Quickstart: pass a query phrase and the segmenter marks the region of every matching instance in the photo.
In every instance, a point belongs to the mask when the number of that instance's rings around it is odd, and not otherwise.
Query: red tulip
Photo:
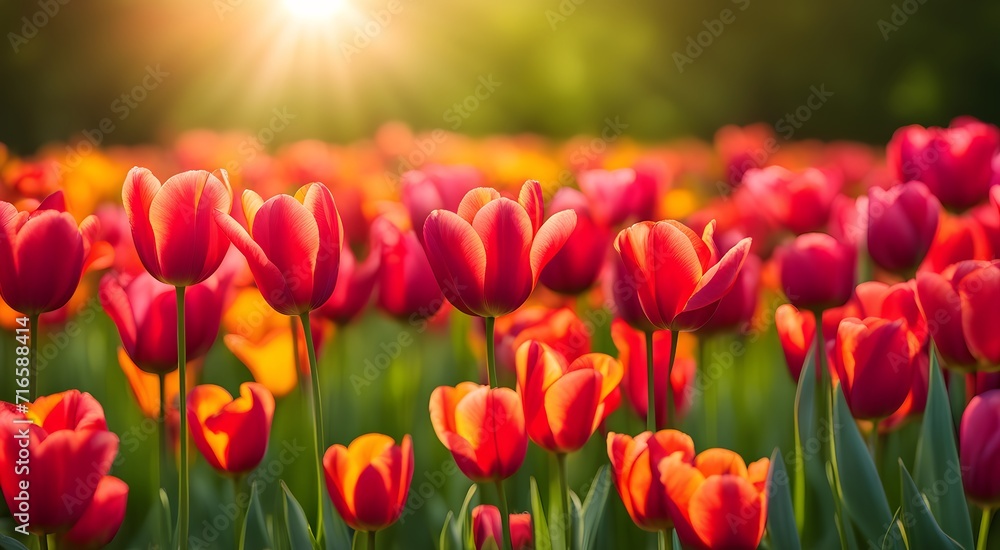
[[[975,397],[970,401],[963,414],[960,429],[960,458],[963,486],[968,497],[980,507],[996,509],[1000,503],[1000,471],[997,467],[1000,462],[1000,390],[991,390]]]
[[[855,295],[860,310],[858,317],[880,317],[890,320],[901,319],[905,321],[907,329],[914,335],[921,344],[926,343],[928,332],[927,321],[921,312],[917,303],[917,284],[912,280],[891,285],[875,281],[870,281],[859,284],[856,288]]]
[[[793,379],[797,383],[809,352],[814,346],[816,324],[814,314],[807,312],[801,312],[790,304],[783,304],[776,309],[775,316],[775,325],[788,367]]]
[[[264,386],[255,382],[246,382],[240,385],[240,397],[234,399],[224,388],[210,384],[199,385],[189,392],[187,403],[187,414],[192,440],[210,465],[220,472],[237,475],[246,473],[256,468],[266,453],[275,404],[273,396]]]
[[[174,288],[155,279],[149,273],[143,272],[135,276],[124,274],[110,273],[101,280],[100,295],[102,306],[117,327],[125,350],[134,363],[144,371],[156,374],[163,374],[177,369],[177,314]],[[187,288],[185,295],[185,339],[186,359],[190,361],[205,356],[214,343],[218,333],[229,283],[219,272],[200,283]]]
[[[359,263],[352,252],[350,247],[344,247],[341,254],[338,278],[333,292],[330,297],[316,312],[339,325],[345,325],[358,316],[361,311],[367,306],[376,283],[380,267],[381,255],[372,250],[364,261]]]
[[[648,531],[661,531],[673,528],[671,509],[674,504],[670,501],[660,478],[659,465],[662,460],[676,453],[681,461],[689,463],[695,459],[694,441],[688,435],[676,430],[663,430],[656,432],[644,432],[633,438],[624,434],[608,433],[607,450],[611,464],[613,480],[628,513],[637,526]]]
[[[444,303],[444,296],[435,281],[434,272],[420,243],[413,231],[401,229],[386,217],[381,217],[372,224],[371,232],[372,238],[377,244],[372,247],[379,252],[381,260],[378,277],[378,294],[377,303],[380,309],[399,319],[410,321],[415,321],[432,317]]]
[[[723,449],[708,449],[697,456],[692,464],[680,453],[675,453],[658,463],[660,480],[666,490],[667,499],[672,503],[672,515],[679,539],[685,547],[713,550],[752,550],[757,548],[763,535],[767,517],[767,494],[769,459],[763,458],[747,466],[739,454]]]
[[[871,188],[868,195],[868,250],[876,264],[889,271],[903,273],[911,272],[919,266],[929,250],[937,229],[940,204],[923,183],[912,181],[886,190],[875,187]]]
[[[604,265],[611,239],[610,231],[596,223],[591,213],[591,209],[581,192],[568,188],[562,188],[555,195],[552,202],[552,209],[558,211],[571,209],[576,212],[577,222],[574,230],[564,246],[555,255],[541,273],[540,280],[542,284],[556,292],[572,295],[582,293],[594,285]]]
[[[638,295],[638,287],[646,282],[642,279],[642,273],[630,274],[620,254],[611,254],[608,259],[610,276],[605,278],[602,291],[611,303],[609,308],[613,314],[624,321],[630,326],[642,332],[655,332],[657,328],[649,320],[643,310]]]
[[[742,183],[745,188],[758,199],[758,205],[789,230],[797,234],[809,233],[824,228],[830,217],[832,204],[842,185],[839,177],[815,168],[809,168],[799,174],[779,166],[770,166],[762,169],[751,169],[744,174]]]
[[[1000,130],[995,126],[981,122],[970,117],[962,117],[954,120],[949,128],[910,126],[897,129],[887,147],[885,160],[899,181],[918,180],[924,182],[933,194],[948,208],[963,210],[986,200],[994,175],[992,163],[995,155],[1000,151]]]
[[[640,304],[651,324],[660,329],[681,330],[696,330],[705,324],[715,312],[721,300],[731,289],[749,252],[750,239],[743,239],[721,257],[713,241],[715,222],[708,224],[701,239],[691,230],[679,222],[668,220],[655,223],[642,221],[620,232],[614,245],[620,253],[627,272],[635,282]]]
[[[615,319],[612,324],[611,333],[614,343],[618,350],[618,359],[624,368],[621,386],[632,409],[641,419],[645,419],[648,411],[647,359],[644,333],[632,328],[621,319]],[[670,374],[670,384],[675,418],[683,418],[691,404],[690,390],[696,377],[696,365],[693,358],[679,351]],[[653,335],[654,357],[654,382],[655,402],[660,404],[665,403],[667,383],[667,373],[670,354],[671,336],[669,331],[658,331]],[[665,425],[666,420],[666,408],[660,407],[655,412],[657,426]]]
[[[0,200],[0,266],[0,296],[15,311],[28,315],[36,315],[58,309],[67,303],[77,289],[91,248],[100,227],[96,216],[89,216],[78,226],[73,216],[65,211],[65,201],[61,190],[44,199],[33,212],[19,212],[14,205]]]
[[[30,406],[27,415],[15,411],[12,405],[0,406],[0,487],[13,517],[20,524],[29,522],[28,530],[36,534],[60,532],[69,529],[81,519],[93,501],[99,480],[107,474],[118,451],[119,437],[107,430],[103,408],[90,394],[71,390],[57,394],[40,397]],[[24,469],[14,468],[26,445],[31,463]],[[30,496],[30,503],[21,495],[23,490]]]
[[[966,260],[988,260],[993,258],[992,248],[989,235],[981,223],[974,218],[966,215],[952,215],[942,211],[939,220],[939,224],[936,234],[926,257],[920,268],[921,271],[931,271],[939,273],[945,270],[950,265]]]
[[[642,220],[652,218],[655,211],[657,195],[657,182],[649,173],[631,168],[625,168],[614,170],[597,169],[581,172],[576,176],[581,191],[590,202],[592,214],[597,223],[609,229],[616,228],[630,219]]]
[[[438,283],[451,303],[465,314],[483,317],[496,317],[512,312],[523,304],[534,288],[543,268],[568,239],[575,227],[576,215],[573,211],[557,212],[543,223],[543,199],[540,183],[528,180],[522,188],[517,202],[502,196],[492,188],[477,188],[467,194],[460,204],[457,214],[446,210],[434,210],[424,224],[424,246]]]
[[[913,379],[914,359],[920,348],[916,338],[910,336],[903,320],[890,321],[875,317],[869,317],[865,319],[849,318],[842,321],[837,332],[834,362],[846,401],[854,417],[859,419],[878,420],[889,416],[900,408],[910,391]]]
[[[212,219],[216,211],[228,214],[232,206],[232,192],[226,172],[189,171],[172,176],[162,184],[148,169],[135,167],[128,172],[122,191],[124,206],[132,228],[132,237],[140,259],[148,272],[159,281],[172,286],[189,286],[203,281],[218,269],[229,247],[229,243]]]
[[[242,201],[249,232],[227,213],[220,211],[215,214],[216,221],[223,232],[246,257],[258,287],[268,304],[282,314],[295,316],[315,309],[323,305],[332,295],[337,279],[344,232],[333,197],[328,189],[321,183],[311,183],[300,188],[294,196],[278,195],[264,202],[259,195],[249,190],[244,191]]]
[[[715,133],[714,144],[725,168],[725,175],[728,183],[734,187],[740,184],[744,175],[748,170],[762,167],[770,155],[780,147],[774,135],[774,130],[772,126],[762,123],[741,127],[733,125],[728,125],[721,128]]]
[[[443,209],[456,212],[464,196],[473,189],[482,186],[484,182],[483,174],[475,167],[462,165],[427,165],[418,170],[411,170],[402,175],[402,186],[401,199],[409,213],[410,221],[417,238],[422,241],[424,222],[434,209]]]
[[[591,348],[591,341],[589,329],[571,308],[550,309],[540,306],[528,306],[519,309],[511,314],[497,319],[494,335],[496,359],[499,366],[514,371],[516,350],[526,341],[534,340],[547,344],[570,361],[589,352]]]
[[[413,472],[413,453],[410,435],[404,436],[401,445],[397,446],[392,438],[381,434],[370,433],[358,437],[347,447],[338,444],[330,447],[322,458],[327,489],[335,507],[340,515],[351,528],[361,531],[378,531],[394,523],[402,513],[407,497]]]
[[[856,252],[852,248],[837,241],[831,236],[820,233],[810,233],[798,237],[779,252],[780,274],[782,288],[789,301],[798,308],[815,311],[843,305],[849,300],[854,289]]]
[[[491,388],[470,382],[464,382],[455,387],[440,386],[433,391],[430,400],[430,415],[432,424],[439,439],[452,454],[458,466],[466,476],[477,483],[502,480],[511,476],[519,469],[524,460],[528,442],[521,402],[517,394],[508,388]]]
[[[721,300],[715,313],[701,329],[702,333],[708,334],[733,331],[747,331],[756,311],[758,301],[761,267],[762,263],[759,257],[751,253],[747,255],[746,259],[731,289]]]
[[[528,435],[539,446],[553,453],[566,453],[578,450],[583,446],[605,418],[616,408],[618,403],[617,388],[623,373],[621,364],[609,356],[597,353],[584,355],[569,363],[557,352],[545,344],[529,340],[519,348],[517,354],[517,391],[522,400]]]
[[[472,510],[472,531],[476,550],[486,548],[487,540],[492,540],[497,549],[506,548],[502,528],[500,512],[497,507],[490,505],[480,505]],[[529,513],[509,514],[509,525],[511,533],[513,550],[530,550],[534,548],[531,518]]]
[[[59,548],[74,550],[96,550],[110,544],[117,533],[125,517],[129,487],[124,481],[112,476],[104,476],[98,484],[92,500],[83,515],[68,532],[59,537]]]

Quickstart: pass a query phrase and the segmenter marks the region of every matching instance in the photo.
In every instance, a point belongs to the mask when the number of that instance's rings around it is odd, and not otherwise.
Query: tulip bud
[[[253,382],[247,382],[240,385],[240,397],[233,399],[229,392],[219,386],[208,384],[197,386],[188,394],[187,413],[192,440],[212,467],[221,472],[229,474],[244,474],[256,468],[266,453],[275,404],[273,396],[263,385]]]
[[[393,524],[401,515],[407,498],[413,473],[413,450],[410,435],[404,436],[400,445],[396,445],[393,439],[382,434],[370,433],[358,437],[347,447],[338,444],[330,447],[322,458],[327,490],[338,513],[351,528],[360,531],[377,531]]]
[[[937,229],[940,204],[923,183],[912,181],[886,190],[874,187],[869,190],[868,239],[868,251],[877,265],[896,274],[912,272],[923,260],[929,250]]]
[[[1000,470],[997,466],[1000,462],[1000,390],[991,390],[975,397],[970,401],[963,414],[960,427],[960,460],[963,484],[968,497],[981,507],[994,509],[1000,506]]]
[[[491,540],[497,549],[505,549],[500,512],[497,507],[490,505],[480,505],[472,510],[472,531],[476,550],[482,550],[488,548],[487,541]],[[529,513],[509,514],[509,527],[511,532],[512,550],[529,550],[534,548],[531,518]]]
[[[878,420],[890,416],[902,405],[912,387],[914,358],[920,349],[915,337],[911,338],[903,320],[890,321],[874,317],[864,319],[850,318],[841,321],[837,334],[833,359],[846,401],[854,417],[859,419]]]
[[[633,438],[624,434],[608,433],[607,450],[612,470],[612,477],[619,494],[631,518],[639,528],[654,532],[673,528],[671,505],[664,487],[661,483],[658,466],[662,460],[678,452],[681,460],[689,463],[693,461],[695,454],[694,444],[690,436],[676,430],[663,430],[656,432],[644,432]]]
[[[815,311],[843,305],[849,300],[854,289],[856,252],[852,248],[837,241],[831,236],[820,233],[809,233],[798,237],[779,252],[781,286],[789,302],[798,308]]]

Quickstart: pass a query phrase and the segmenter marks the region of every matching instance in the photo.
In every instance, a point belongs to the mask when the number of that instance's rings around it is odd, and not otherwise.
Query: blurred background
[[[960,113],[991,121],[1000,120],[1000,32],[1000,3],[982,0],[954,4],[933,0],[821,3],[720,0],[688,2],[585,0],[513,0],[501,3],[420,0],[207,0],[139,1],[28,0],[0,2],[0,19],[6,42],[0,49],[1,98],[0,139],[16,153],[30,153],[47,142],[72,140],[109,119],[101,133],[101,145],[170,141],[186,128],[257,130],[270,124],[276,111],[295,117],[295,123],[275,137],[275,145],[309,137],[341,142],[371,136],[384,121],[400,120],[417,130],[443,128],[473,135],[531,132],[558,137],[599,133],[608,117],[619,117],[629,135],[648,142],[683,135],[708,136],[725,123],[778,122],[806,102],[815,86],[833,94],[795,136],[860,140],[882,144],[902,124],[944,125]]]

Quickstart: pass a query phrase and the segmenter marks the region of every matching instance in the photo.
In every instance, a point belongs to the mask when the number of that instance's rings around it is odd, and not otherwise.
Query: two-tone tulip
[[[234,475],[244,474],[256,468],[266,453],[275,404],[273,396],[263,385],[253,382],[247,382],[240,385],[240,396],[234,399],[224,388],[210,384],[196,386],[189,394],[186,413],[188,417],[192,439],[208,463],[219,472]]]
[[[323,457],[326,486],[332,501],[339,514],[350,527],[359,531],[378,531],[391,525],[399,518],[404,508],[413,474],[413,450],[410,435],[404,436],[400,445],[396,445],[392,438],[382,434],[370,433],[359,437],[346,447],[338,444],[330,447]]]
[[[496,506],[488,505],[480,505],[471,510],[473,539],[476,550],[491,548],[499,549],[506,548],[501,523],[501,513]],[[534,547],[531,515],[527,513],[509,514],[509,525],[511,533],[512,550],[532,550]]]
[[[677,452],[682,462],[693,462],[695,455],[694,443],[690,436],[676,430],[663,430],[656,432],[643,432],[634,438],[625,434],[608,433],[607,451],[611,464],[613,481],[629,515],[639,528],[649,531],[663,531],[674,527],[671,512],[672,504],[660,479],[659,466],[661,461]]]
[[[895,273],[911,273],[919,266],[926,256],[935,237],[941,205],[922,182],[912,181],[886,190],[876,187],[870,189],[868,195],[868,224],[867,247],[872,259],[882,268]]]

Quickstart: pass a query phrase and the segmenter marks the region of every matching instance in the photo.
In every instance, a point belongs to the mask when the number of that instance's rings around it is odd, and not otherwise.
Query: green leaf
[[[250,499],[244,523],[241,529],[241,537],[239,543],[239,550],[269,550],[273,548],[270,537],[267,531],[265,520],[259,501],[256,481],[250,486]]]
[[[581,501],[574,491],[569,491],[570,500],[571,522],[571,535],[573,539],[571,548],[576,548],[578,549],[583,547],[583,529],[582,520],[583,514]]]
[[[17,540],[8,536],[0,534],[0,547],[4,550],[27,550],[29,549]]]
[[[588,550],[596,546],[598,532],[605,509],[611,483],[608,465],[603,465],[599,469],[592,482],[583,504],[582,513],[583,544],[581,549]]]
[[[159,490],[160,517],[159,532],[160,536],[158,541],[166,541],[167,548],[173,548],[177,535],[176,527],[173,523],[169,499],[165,490],[161,488]]]
[[[458,528],[461,534],[461,538],[464,548],[475,548],[474,542],[471,517],[470,518],[472,504],[476,496],[477,488],[477,484],[473,483],[470,487],[464,500],[463,505],[460,511]]]
[[[673,547],[675,549],[683,549],[683,548],[679,539],[676,529],[674,529],[670,531],[672,531],[672,535]]]
[[[907,539],[910,543],[910,550],[962,549],[963,547],[947,535],[941,528],[931,513],[924,499],[902,461],[899,460],[902,490],[902,517]]]
[[[930,353],[929,390],[915,459],[914,470],[915,483],[921,493],[931,496],[929,509],[945,533],[964,547],[973,548],[972,526],[963,487],[950,406],[941,371],[939,367],[935,349],[932,343]]]
[[[842,391],[838,385],[834,392],[834,417],[833,421],[835,454],[838,488],[845,511],[867,540],[880,540],[892,522],[892,515],[876,469],[863,439],[850,412]]]
[[[318,550],[319,546],[314,537],[303,510],[285,483],[281,480],[281,486],[283,493],[283,512],[285,525],[290,546],[293,550],[302,550],[309,549]]]
[[[450,511],[448,511],[439,538],[438,550],[462,550],[460,546],[456,546],[452,540],[453,531],[452,526],[454,518],[454,514]]]
[[[794,406],[794,436],[795,444],[793,462],[793,469],[795,476],[794,489],[795,493],[794,504],[795,522],[799,533],[803,531],[807,514],[806,503],[807,486],[806,477],[806,456],[804,449],[803,440],[810,440],[815,432],[815,407],[813,402],[815,389],[815,368],[814,355],[811,350],[807,355],[797,384]]]
[[[323,509],[325,531],[324,544],[326,550],[340,550],[351,546],[352,534],[350,529],[336,511],[335,511],[331,502],[324,498]]]
[[[771,542],[778,548],[793,550],[801,548],[795,521],[794,511],[789,490],[789,479],[780,449],[775,448],[770,460],[770,470],[768,474],[767,503],[767,528]]]
[[[901,509],[897,509],[894,515],[892,523],[883,537],[880,546],[881,550],[907,550],[904,540],[904,536],[900,526],[900,521]]]
[[[530,482],[531,509],[535,550],[552,550],[552,543],[544,510],[535,478],[531,476]]]

